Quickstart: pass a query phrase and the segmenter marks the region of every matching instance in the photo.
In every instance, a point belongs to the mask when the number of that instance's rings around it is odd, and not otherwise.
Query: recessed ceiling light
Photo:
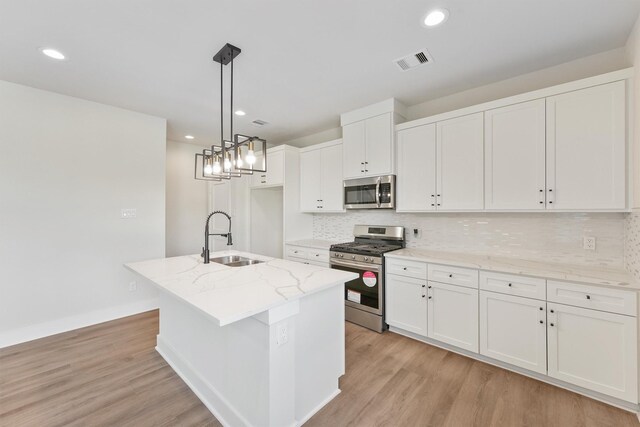
[[[446,21],[449,15],[448,9],[435,9],[428,13],[423,20],[423,24],[428,27],[436,26]]]
[[[235,114],[239,116],[245,116],[246,114],[245,112],[241,110],[237,110],[236,112],[235,110]]]
[[[195,139],[194,136],[190,135],[185,135],[185,139],[191,140]]]
[[[64,60],[66,56],[59,51],[55,49],[49,48],[40,48],[41,52],[45,55],[53,59],[60,60]]]

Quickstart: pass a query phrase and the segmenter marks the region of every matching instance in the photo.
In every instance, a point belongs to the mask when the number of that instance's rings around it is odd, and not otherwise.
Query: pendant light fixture
[[[213,144],[210,149],[205,149],[200,153],[195,153],[194,178],[198,180],[219,181],[257,172],[266,172],[266,140],[257,137],[233,133],[233,120],[234,60],[242,51],[238,48],[228,43],[212,58],[214,62],[220,63],[220,144]],[[230,64],[230,98],[229,121],[230,125],[229,138],[225,140],[224,131],[224,66]],[[256,156],[256,152],[261,152],[261,156]]]

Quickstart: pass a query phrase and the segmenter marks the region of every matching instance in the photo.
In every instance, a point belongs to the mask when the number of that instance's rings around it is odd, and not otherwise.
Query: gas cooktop
[[[343,243],[331,245],[330,250],[332,251],[348,253],[358,254],[381,255],[387,252],[402,248],[402,246],[398,245],[380,244],[374,244],[358,242],[347,242]]]

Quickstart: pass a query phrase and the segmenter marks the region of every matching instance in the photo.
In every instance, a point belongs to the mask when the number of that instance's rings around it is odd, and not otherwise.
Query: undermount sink
[[[264,261],[251,259],[244,257],[236,255],[232,255],[228,256],[212,258],[210,261],[224,265],[232,267],[239,267],[257,264]]]

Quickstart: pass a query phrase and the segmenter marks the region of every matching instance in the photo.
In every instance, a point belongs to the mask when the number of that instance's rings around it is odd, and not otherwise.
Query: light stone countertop
[[[242,267],[231,267],[216,263],[204,264],[200,255],[191,255],[129,263],[124,266],[150,280],[161,289],[190,304],[215,320],[221,327],[273,308],[288,301],[302,298],[306,295],[327,289],[357,278],[357,274],[339,270],[326,268],[236,251],[211,252],[211,258],[232,255],[238,255],[266,262]]]
[[[384,257],[420,261],[429,263],[471,268],[481,270],[545,278],[551,280],[569,281],[636,291],[640,290],[640,283],[635,280],[632,274],[622,269],[615,269],[600,267],[562,264],[504,257],[495,257],[488,255],[481,255],[406,248],[386,253]]]
[[[288,245],[292,245],[305,247],[310,248],[318,249],[329,250],[331,245],[338,243],[343,243],[336,241],[330,241],[314,239],[302,239],[304,240],[289,241],[285,243]]]

